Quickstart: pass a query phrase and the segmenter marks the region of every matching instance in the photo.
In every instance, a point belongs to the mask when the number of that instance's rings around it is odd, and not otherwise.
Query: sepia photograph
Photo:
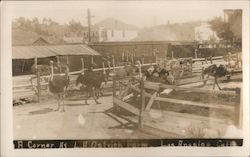
[[[25,1],[23,2],[10,2],[6,10],[10,11],[10,48],[7,53],[11,56],[9,69],[4,69],[11,73],[11,104],[3,104],[11,107],[12,122],[10,120],[13,149],[89,148],[160,147],[243,147],[246,142],[244,138],[244,117],[250,117],[244,114],[246,104],[245,100],[248,90],[248,80],[244,76],[248,76],[249,57],[243,48],[244,42],[244,35],[243,22],[244,8],[240,5],[232,5],[234,1],[229,2],[223,1],[177,1],[78,1]],[[249,34],[248,29],[245,34]]]

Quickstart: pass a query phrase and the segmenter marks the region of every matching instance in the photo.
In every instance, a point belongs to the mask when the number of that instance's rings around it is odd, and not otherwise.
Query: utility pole
[[[88,7],[87,12],[88,26],[88,42],[91,42],[91,18],[95,16],[91,16],[90,10]]]

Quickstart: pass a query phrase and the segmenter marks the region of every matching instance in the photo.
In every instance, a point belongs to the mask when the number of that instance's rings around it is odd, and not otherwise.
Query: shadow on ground
[[[34,115],[41,114],[45,114],[53,111],[53,109],[49,108],[45,108],[41,110],[33,111],[29,112],[29,114]]]

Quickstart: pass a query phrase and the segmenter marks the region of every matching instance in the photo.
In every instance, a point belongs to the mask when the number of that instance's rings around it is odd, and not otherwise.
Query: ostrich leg
[[[60,94],[56,95],[58,96],[57,99],[58,105],[56,110],[54,111],[58,111],[60,108]]]
[[[217,78],[214,79],[213,90],[215,89],[216,79]]]
[[[215,82],[217,86],[219,89],[220,91],[221,89],[218,83],[217,78],[215,78]]]
[[[63,105],[62,103],[63,109],[62,107],[62,112],[65,112],[64,105],[65,107],[65,91],[62,96],[63,98],[62,97]]]
[[[94,87],[92,87],[92,96],[94,100],[96,103],[96,104],[100,104],[101,103],[97,101],[96,96],[95,97],[96,92]]]
[[[91,87],[89,86],[86,87],[87,91],[85,101],[85,105],[88,105],[87,101],[89,96],[91,92]]]

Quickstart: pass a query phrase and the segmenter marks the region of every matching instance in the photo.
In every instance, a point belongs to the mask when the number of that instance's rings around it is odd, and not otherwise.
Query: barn
[[[34,58],[38,58],[38,64],[44,64],[49,65],[50,60],[52,60],[56,62],[57,58],[57,55],[61,63],[66,63],[68,59],[70,71],[76,71],[81,69],[81,58],[84,58],[85,65],[87,66],[91,64],[91,59],[93,55],[95,60],[96,60],[101,58],[99,53],[86,45],[81,44],[53,45],[45,44],[47,45],[35,45],[13,46],[12,49],[12,66],[13,76],[31,74],[31,67],[34,63]]]

